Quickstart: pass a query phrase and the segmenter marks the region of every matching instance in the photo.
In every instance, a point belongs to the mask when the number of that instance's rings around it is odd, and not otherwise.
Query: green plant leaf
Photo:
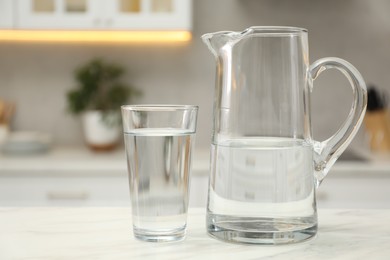
[[[83,66],[79,68],[75,71],[75,78],[78,83],[78,87],[68,92],[67,95],[68,106],[71,113],[78,114],[89,109],[105,111],[120,109],[120,107],[131,99],[141,95],[141,91],[138,90],[119,81],[122,75],[124,75],[125,71],[120,65],[105,62],[101,59],[95,59],[88,62]]]

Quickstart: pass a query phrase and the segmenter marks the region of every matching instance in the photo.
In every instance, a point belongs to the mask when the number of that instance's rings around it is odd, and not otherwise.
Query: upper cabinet
[[[191,18],[192,0],[15,0],[0,0],[0,27],[4,27],[20,29],[43,29],[98,30],[191,30]]]
[[[13,5],[13,1],[11,0],[0,0],[0,28],[11,28],[14,26],[13,19],[13,10],[14,12]]]
[[[133,29],[139,29],[143,30],[152,29],[162,30],[166,29],[173,30],[190,30],[192,18],[191,13],[191,0],[118,0],[102,1],[106,3],[105,11],[106,13],[105,17],[107,25],[115,28],[122,29],[128,28]]]
[[[16,16],[16,27],[26,29],[88,29],[97,28],[97,20],[98,22],[100,11],[100,2],[106,2],[108,1],[85,0],[19,0],[16,6],[15,14]]]

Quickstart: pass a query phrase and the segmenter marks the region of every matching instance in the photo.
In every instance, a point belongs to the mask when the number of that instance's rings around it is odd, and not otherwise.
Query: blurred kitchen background
[[[41,131],[50,133],[56,145],[78,145],[84,141],[79,118],[67,113],[66,93],[76,85],[73,75],[75,69],[91,59],[98,57],[121,64],[127,71],[124,81],[142,90],[144,95],[134,103],[160,103],[195,104],[200,106],[197,140],[197,147],[208,147],[210,142],[215,70],[214,59],[200,39],[201,34],[222,30],[231,30],[240,31],[252,25],[287,25],[307,28],[309,32],[310,62],[322,57],[335,56],[348,60],[360,71],[367,83],[372,83],[381,88],[390,90],[388,69],[390,65],[389,37],[390,33],[390,3],[385,0],[346,0],[342,1],[276,0],[198,0],[193,1],[192,40],[185,44],[116,44],[86,44],[14,43],[0,43],[0,97],[16,101],[17,109],[11,127],[15,130]],[[351,91],[347,81],[337,72],[326,72],[316,82],[313,97],[313,130],[316,138],[324,139],[333,134],[346,117],[350,107]]]
[[[48,133],[52,139],[52,148],[61,147],[83,147],[84,141],[80,118],[67,112],[66,93],[77,85],[74,76],[75,69],[97,57],[122,65],[126,70],[123,81],[143,92],[142,96],[136,99],[131,103],[176,104],[194,104],[200,107],[198,121],[196,144],[196,151],[208,151],[212,132],[212,109],[214,93],[215,61],[199,37],[205,33],[224,30],[241,31],[253,25],[263,26],[270,25],[303,27],[309,30],[310,61],[329,56],[340,57],[350,62],[360,71],[367,83],[375,85],[382,92],[390,92],[390,14],[390,2],[386,0],[324,0],[193,0],[190,15],[192,39],[187,42],[158,43],[69,43],[0,41],[0,98],[15,102],[16,108],[14,116],[10,124],[11,131],[34,131]],[[328,71],[316,79],[312,102],[313,134],[315,139],[324,140],[333,134],[345,119],[349,111],[352,98],[352,92],[346,78],[337,71]],[[351,146],[352,150],[370,151],[365,129],[363,124],[362,128]],[[384,172],[390,173],[390,168],[380,168],[382,176]],[[204,162],[203,170],[207,171],[207,159]],[[0,160],[0,165],[7,160],[3,156]],[[390,204],[388,198],[381,206]],[[356,170],[348,170],[346,175],[350,174]],[[118,153],[123,152],[123,147],[119,147]],[[200,162],[195,160],[194,167]],[[207,153],[202,158],[209,158]],[[361,184],[367,183],[365,178]],[[31,160],[31,156],[24,159]]]

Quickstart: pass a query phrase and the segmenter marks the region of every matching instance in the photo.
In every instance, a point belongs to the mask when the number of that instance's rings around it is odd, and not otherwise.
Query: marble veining
[[[205,223],[205,209],[190,209],[186,239],[180,242],[166,243],[149,243],[136,240],[132,236],[131,212],[130,208],[0,208],[0,260],[55,259],[212,259],[343,259],[390,259],[390,210],[319,210],[319,231],[317,237],[307,242],[292,245],[274,246],[243,245],[221,242],[210,237],[206,234]]]

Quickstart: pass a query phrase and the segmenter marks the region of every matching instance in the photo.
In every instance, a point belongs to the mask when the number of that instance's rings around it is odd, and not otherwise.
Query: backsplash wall
[[[51,133],[55,144],[77,145],[83,142],[80,119],[67,113],[65,94],[76,85],[73,76],[74,69],[97,56],[123,65],[128,70],[124,81],[142,90],[144,95],[134,103],[162,103],[195,104],[200,106],[197,136],[197,148],[208,148],[211,139],[212,117],[212,109],[215,69],[214,59],[200,39],[203,33],[225,30],[235,30],[240,31],[252,25],[284,25],[302,27],[309,29],[310,62],[325,56],[336,56],[347,60],[357,67],[366,81],[390,92],[389,80],[390,56],[390,17],[388,13],[390,9],[390,2],[386,0],[330,0],[326,1],[312,0],[193,0],[193,40],[187,45],[105,45],[0,43],[0,97],[16,101],[17,105],[17,112],[12,124],[12,129],[40,131]],[[315,82],[312,106],[314,137],[320,140],[328,137],[335,132],[348,114],[352,94],[347,81],[337,72],[325,72]],[[358,145],[365,142],[363,130],[354,143]]]

